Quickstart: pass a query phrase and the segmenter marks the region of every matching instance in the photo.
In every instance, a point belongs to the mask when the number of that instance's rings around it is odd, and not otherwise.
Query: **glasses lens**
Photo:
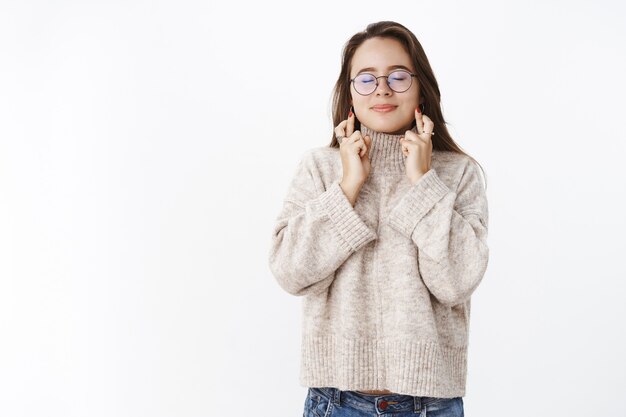
[[[412,79],[411,75],[405,71],[395,71],[388,75],[388,82],[391,89],[397,92],[403,92],[409,89],[411,85]]]
[[[376,88],[376,79],[373,75],[369,74],[359,74],[354,80],[354,86],[357,92],[361,94],[366,95],[371,94]]]

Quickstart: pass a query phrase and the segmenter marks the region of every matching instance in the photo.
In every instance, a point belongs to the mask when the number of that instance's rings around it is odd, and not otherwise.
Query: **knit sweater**
[[[483,278],[488,262],[487,230],[488,210],[486,194],[477,165],[466,156],[454,152],[433,150],[430,169],[413,185],[408,178],[399,135],[377,132],[361,124],[361,134],[371,136],[371,170],[353,207],[340,187],[343,171],[339,148],[313,147],[302,154],[274,225],[269,256],[269,267],[279,286],[291,295],[302,296],[302,343],[299,385],[307,387],[335,387],[341,390],[385,390],[407,395],[449,398],[465,395],[471,296]]]

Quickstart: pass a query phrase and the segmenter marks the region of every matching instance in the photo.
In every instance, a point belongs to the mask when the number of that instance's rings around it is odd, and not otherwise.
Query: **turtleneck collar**
[[[382,175],[389,174],[398,174],[405,173],[405,162],[407,157],[403,155],[400,140],[405,134],[390,134],[376,131],[361,123],[361,127],[360,132],[363,137],[370,136],[371,140],[370,158],[371,166],[370,175],[375,172]],[[414,125],[411,131],[417,133],[417,127]]]

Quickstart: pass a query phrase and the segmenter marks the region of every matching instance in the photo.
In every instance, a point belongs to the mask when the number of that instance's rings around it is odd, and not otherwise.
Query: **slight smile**
[[[376,106],[372,107],[372,110],[379,112],[389,112],[395,110],[397,106],[389,105],[384,105],[382,106]]]

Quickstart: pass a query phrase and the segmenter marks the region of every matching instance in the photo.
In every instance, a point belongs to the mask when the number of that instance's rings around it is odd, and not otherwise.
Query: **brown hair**
[[[448,131],[441,109],[441,96],[437,81],[424,50],[414,34],[404,26],[392,21],[381,21],[367,25],[365,30],[357,33],[350,38],[343,48],[341,71],[333,90],[332,99],[333,132],[330,147],[340,147],[334,132],[334,127],[347,118],[351,106],[350,85],[350,72],[353,57],[358,47],[365,41],[373,37],[391,38],[399,41],[408,53],[416,71],[416,75],[420,86],[420,93],[424,99],[423,114],[427,115],[434,123],[434,130],[435,134],[432,138],[432,145],[434,150],[449,151],[465,155],[480,166],[486,181],[486,176],[482,167],[476,160],[464,151],[460,147],[452,138]],[[360,129],[360,123],[355,115],[355,130]]]

